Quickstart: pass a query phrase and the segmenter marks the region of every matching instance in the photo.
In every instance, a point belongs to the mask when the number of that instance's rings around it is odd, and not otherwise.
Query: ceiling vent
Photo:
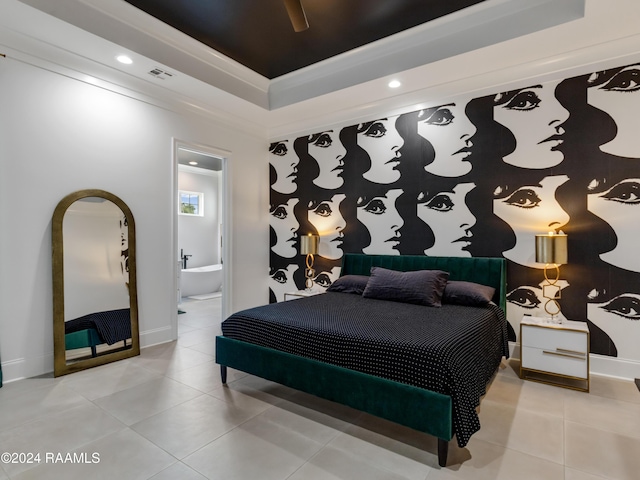
[[[174,74],[161,69],[156,67],[148,72],[151,75],[159,79],[164,80],[169,78],[173,78]]]

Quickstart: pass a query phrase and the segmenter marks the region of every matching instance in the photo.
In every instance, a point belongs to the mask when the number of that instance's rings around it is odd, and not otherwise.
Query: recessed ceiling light
[[[198,162],[194,161],[190,161],[189,164],[190,165],[198,165]]]
[[[393,80],[389,82],[388,86],[391,88],[397,88],[401,86],[401,82],[397,80]]]
[[[116,60],[120,62],[121,63],[126,64],[128,65],[133,63],[133,60],[129,57],[125,55],[120,55],[116,57]]]

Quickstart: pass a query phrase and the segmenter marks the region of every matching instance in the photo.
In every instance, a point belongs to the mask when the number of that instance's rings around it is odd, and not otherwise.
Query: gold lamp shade
[[[563,233],[556,234],[552,232],[548,234],[540,234],[535,236],[536,258],[536,262],[548,264],[554,264],[558,265],[568,263],[567,235]]]
[[[314,255],[318,253],[319,239],[319,235],[309,234],[301,237],[301,249],[300,253],[304,255]]]

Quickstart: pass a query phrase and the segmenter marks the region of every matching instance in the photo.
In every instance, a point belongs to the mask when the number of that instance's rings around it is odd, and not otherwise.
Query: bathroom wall
[[[549,80],[530,79],[511,89],[482,96],[459,96],[430,102],[432,107],[397,115],[383,115],[354,125],[338,126],[272,143],[270,147],[271,179],[271,301],[281,301],[284,292],[304,288],[304,257],[299,254],[299,235],[319,233],[320,245],[316,261],[316,288],[325,288],[339,276],[341,258],[347,251],[367,254],[504,257],[508,262],[508,316],[511,340],[516,342],[522,315],[546,316],[542,287],[544,265],[535,262],[535,235],[563,231],[569,235],[569,263],[561,268],[560,286],[562,317],[589,323],[592,353],[614,357],[640,366],[640,261],[637,252],[637,239],[640,234],[640,154],[636,115],[640,107],[640,62]]]
[[[187,264],[188,268],[220,263],[220,218],[219,214],[220,204],[220,172],[198,168],[188,168],[180,165],[178,175],[178,186],[179,190],[203,193],[204,205],[204,216],[178,215],[178,251],[183,250],[185,255],[191,255]]]

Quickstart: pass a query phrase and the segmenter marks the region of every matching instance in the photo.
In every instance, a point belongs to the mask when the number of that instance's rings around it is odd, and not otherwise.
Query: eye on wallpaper
[[[556,81],[541,83],[477,98],[457,98],[435,107],[277,142],[270,145],[271,191],[271,258],[270,287],[271,301],[283,301],[284,293],[304,288],[304,257],[299,254],[299,236],[314,232],[321,237],[315,264],[315,289],[326,289],[339,275],[343,253],[503,257],[508,261],[507,315],[510,325],[510,339],[515,341],[523,314],[545,316],[541,285],[544,265],[535,262],[535,234],[561,230],[569,235],[569,263],[561,268],[562,315],[568,319],[589,322],[592,353],[640,361],[640,136],[636,115],[640,110],[640,63]]]

